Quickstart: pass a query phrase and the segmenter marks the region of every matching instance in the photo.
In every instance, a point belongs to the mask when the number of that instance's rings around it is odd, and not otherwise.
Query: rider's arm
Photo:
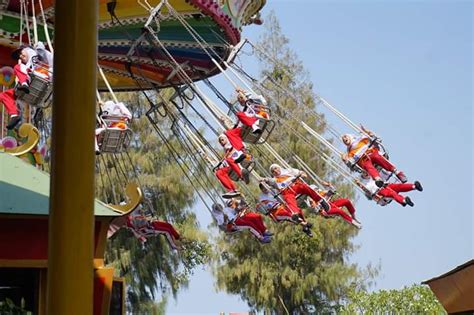
[[[244,101],[245,105],[243,105],[244,107],[244,111],[247,106],[246,105],[248,99],[244,90],[240,88],[236,88],[236,91],[238,95],[238,97],[240,96]]]
[[[225,160],[221,160],[223,161],[220,161],[213,165],[213,169],[216,169],[222,166],[223,167],[227,166],[227,162]]]
[[[275,179],[271,178],[266,178],[268,177],[262,179],[263,183],[264,182],[273,188],[274,188],[278,189],[278,186]]]
[[[240,93],[245,94],[245,90],[240,87],[236,87],[235,91],[238,93]]]
[[[121,114],[122,115],[128,119],[130,120],[132,119],[132,115],[128,108],[121,102],[120,101],[117,105]]]
[[[203,156],[205,160],[206,160],[212,165],[212,169],[214,169],[214,170],[218,168],[222,163],[225,163],[225,161],[218,161],[216,164],[215,160],[211,159],[211,157],[209,155],[205,154]]]
[[[286,169],[282,169],[282,174],[285,174],[286,172],[286,175],[294,176],[298,176],[302,175],[303,172],[298,169],[294,168],[290,168]]]
[[[327,190],[326,194],[329,198],[336,194],[336,188],[329,182],[324,181],[321,183]]]
[[[354,181],[358,187],[359,187],[365,190],[365,185],[362,184],[364,183],[361,183],[358,179],[354,179]]]
[[[360,126],[363,131],[364,132],[370,136],[371,137],[375,137],[375,133],[368,129],[367,129],[362,125],[360,125]]]
[[[331,183],[326,181],[322,181],[321,184],[326,187],[332,188],[333,187]]]

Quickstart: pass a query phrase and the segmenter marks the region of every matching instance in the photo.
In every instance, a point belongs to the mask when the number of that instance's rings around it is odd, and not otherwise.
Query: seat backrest
[[[263,118],[259,118],[259,125],[262,131],[261,133],[254,133],[252,132],[252,128],[248,126],[242,126],[242,130],[241,135],[243,141],[247,143],[255,144],[258,143],[261,138],[266,127],[267,121],[267,120]]]
[[[97,140],[100,151],[104,153],[120,153],[124,151],[129,145],[133,134],[130,129],[119,129],[109,128],[100,133]]]
[[[48,104],[47,100],[49,99],[52,93],[52,82],[48,79],[35,74],[31,72],[30,77],[31,79],[29,87],[29,93],[18,96],[17,100],[21,101],[29,105],[36,107],[46,107]]]
[[[275,126],[274,120],[269,120],[259,117],[259,125],[261,129],[261,133],[253,133],[251,127],[243,125],[241,135],[243,141],[247,143],[256,144],[261,144],[267,141],[268,138],[272,132]]]

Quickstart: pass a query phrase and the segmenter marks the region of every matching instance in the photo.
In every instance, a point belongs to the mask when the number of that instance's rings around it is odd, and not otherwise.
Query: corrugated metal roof
[[[0,152],[0,214],[17,214],[40,215],[48,215],[49,209],[49,192],[50,178],[49,174],[39,170],[30,164],[25,162],[19,158]],[[102,202],[97,200],[95,202],[95,216],[119,216],[121,215]]]

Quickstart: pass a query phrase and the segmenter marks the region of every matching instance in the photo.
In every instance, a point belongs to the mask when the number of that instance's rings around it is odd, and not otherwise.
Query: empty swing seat
[[[20,95],[16,99],[22,101],[27,104],[36,107],[46,107],[48,99],[52,93],[52,83],[50,79],[41,76],[34,73],[30,74],[31,81],[29,85],[29,93]]]

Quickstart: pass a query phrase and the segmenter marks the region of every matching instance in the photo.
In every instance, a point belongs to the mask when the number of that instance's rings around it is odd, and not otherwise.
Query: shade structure
[[[424,282],[422,283],[429,285],[431,289],[448,313],[452,314],[464,312],[469,313],[474,312],[474,259],[467,262],[444,274]]]
[[[181,84],[184,79],[174,73],[175,67],[166,56],[163,50],[155,44],[141,37],[144,25],[150,14],[141,4],[145,1],[129,0],[99,0],[99,33],[98,60],[114,90],[133,90],[145,88],[173,86]],[[216,60],[228,58],[232,45],[239,43],[242,26],[249,23],[251,17],[263,7],[265,0],[171,0],[167,1],[201,36],[212,49]],[[54,40],[53,26],[55,18],[54,0],[41,0],[42,11],[39,0],[29,0],[27,6],[20,5],[28,1],[10,0],[0,2],[0,64],[12,67],[16,61],[11,58],[11,52],[21,44],[33,43],[33,11],[36,19],[38,40],[45,42],[46,38],[43,15],[44,14],[49,35]],[[197,80],[214,75],[218,70],[211,59],[181,23],[164,9],[164,18],[160,19],[160,29],[158,36],[167,49],[193,80]],[[149,0],[149,5],[154,6],[159,5],[160,0]],[[105,89],[104,83],[99,81],[99,89]],[[113,19],[111,13],[115,14],[119,21]]]
[[[49,174],[39,170],[30,164],[19,158],[6,153],[0,152],[0,201],[0,215],[28,215],[47,216],[49,212],[50,178]],[[96,216],[107,217],[115,217],[123,215],[111,207],[98,200],[95,200],[94,207],[94,212]]]

